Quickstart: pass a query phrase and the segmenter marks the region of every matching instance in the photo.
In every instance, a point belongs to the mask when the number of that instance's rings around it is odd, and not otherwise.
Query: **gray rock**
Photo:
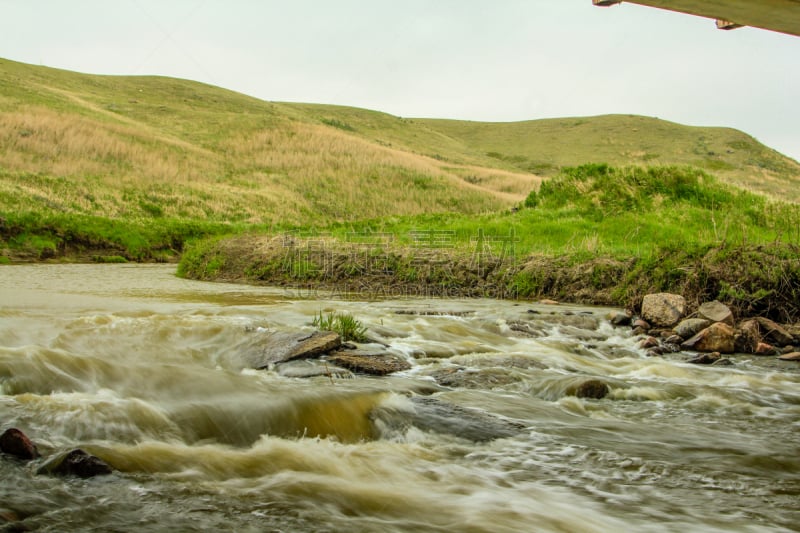
[[[462,367],[451,367],[437,370],[430,374],[436,381],[439,384],[445,387],[490,390],[497,387],[501,387],[513,383],[519,382],[521,379],[518,375],[510,373],[501,368],[489,368],[473,370],[468,370]]]
[[[414,396],[411,400],[414,407],[412,412],[393,409],[381,408],[374,411],[372,415],[373,421],[379,420],[382,426],[392,431],[404,431],[413,426],[425,431],[448,434],[476,442],[486,442],[491,440],[515,436],[522,432],[525,426],[477,409],[471,409],[443,401],[436,398]]]
[[[684,315],[686,311],[686,301],[682,296],[669,293],[657,293],[644,296],[642,304],[642,317],[653,325],[659,327],[674,327]]]
[[[755,319],[758,323],[760,327],[760,331],[763,339],[777,346],[784,346],[792,344],[794,340],[793,336],[784,328],[780,325],[773,321],[764,317],[759,317]]]
[[[341,345],[341,338],[337,333],[328,331],[318,331],[310,334],[302,332],[270,332],[260,335],[251,341],[249,353],[244,355],[247,366],[258,369],[267,368],[275,364],[298,359],[318,357],[335,349]]]
[[[712,323],[709,320],[701,318],[691,318],[682,320],[678,325],[674,327],[674,332],[684,340],[692,337],[707,327]]]
[[[693,364],[698,364],[709,365],[714,364],[721,360],[721,354],[718,352],[714,352],[708,353],[699,354],[689,359],[687,362]]]
[[[722,322],[734,327],[734,319],[730,308],[721,302],[714,300],[714,301],[703,303],[698,309],[697,314],[699,318],[706,319],[713,323],[718,322]]]
[[[316,360],[297,360],[279,364],[276,367],[277,373],[282,376],[292,378],[311,378],[321,376],[340,379],[351,379],[355,376],[348,370]]]
[[[618,327],[631,325],[632,320],[631,316],[626,313],[622,312],[613,312],[609,314],[608,318],[611,324]]]

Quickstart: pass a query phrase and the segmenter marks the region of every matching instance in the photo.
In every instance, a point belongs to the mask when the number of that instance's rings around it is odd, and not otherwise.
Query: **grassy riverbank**
[[[437,215],[386,218],[271,235],[248,235],[200,243],[185,254],[178,269],[181,275],[201,279],[263,283],[396,295],[488,296],[562,299],[577,302],[637,307],[645,292],[678,291],[695,303],[717,298],[729,304],[741,315],[764,314],[788,322],[800,316],[800,205],[777,202],[724,184],[704,172],[686,167],[611,167],[607,165],[588,165],[566,170],[529,195],[521,209],[485,216]]]

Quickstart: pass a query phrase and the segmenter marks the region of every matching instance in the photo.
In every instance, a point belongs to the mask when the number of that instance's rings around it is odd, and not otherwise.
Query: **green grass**
[[[343,341],[365,342],[367,339],[367,328],[350,314],[333,312],[324,315],[321,310],[318,315],[313,318],[312,325],[322,331],[332,331],[338,333]]]
[[[302,251],[306,239],[326,243],[327,249],[306,255],[317,264],[314,278],[300,276],[279,259],[298,256],[285,247],[263,246],[254,235],[205,243],[184,255],[182,274],[207,279],[208,261],[226,261],[217,278],[284,284],[317,283],[335,287],[361,279],[389,286],[433,287],[437,294],[481,294],[482,287],[518,297],[547,297],[635,307],[643,294],[655,291],[679,292],[699,301],[721,299],[742,313],[761,313],[788,320],[800,315],[800,205],[774,201],[723,183],[701,170],[690,167],[613,167],[603,163],[565,169],[528,196],[521,209],[476,216],[453,213],[392,217],[298,229],[293,235],[294,249]]]

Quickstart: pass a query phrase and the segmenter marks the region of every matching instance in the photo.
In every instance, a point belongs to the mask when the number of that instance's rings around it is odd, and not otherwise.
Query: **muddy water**
[[[37,466],[0,458],[0,507],[31,530],[180,531],[234,530],[239,531],[792,531],[800,525],[800,365],[737,355],[728,368],[685,365],[680,356],[647,359],[628,333],[601,320],[607,310],[486,300],[399,299],[368,302],[327,298],[323,294],[179,280],[167,266],[34,265],[0,267],[0,430],[16,426],[30,435],[46,455],[80,446],[102,458],[118,470],[113,476],[84,480],[35,475]],[[376,337],[412,363],[412,370],[386,378],[323,376],[301,379],[276,369],[259,371],[243,368],[240,352],[262,331],[307,330],[315,313],[328,309],[351,312],[369,326]],[[482,439],[460,429],[460,413],[477,411],[516,429],[510,435]],[[611,390],[604,399],[577,398],[570,393],[589,377],[603,380]],[[422,397],[463,408],[448,418],[426,419]]]

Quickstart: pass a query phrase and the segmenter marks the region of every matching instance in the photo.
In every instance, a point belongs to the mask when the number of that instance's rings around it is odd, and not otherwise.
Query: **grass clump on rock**
[[[321,310],[318,315],[313,318],[312,325],[322,331],[332,331],[338,333],[341,337],[343,341],[365,342],[367,339],[366,334],[367,328],[358,320],[349,314],[332,312],[324,315]]]

